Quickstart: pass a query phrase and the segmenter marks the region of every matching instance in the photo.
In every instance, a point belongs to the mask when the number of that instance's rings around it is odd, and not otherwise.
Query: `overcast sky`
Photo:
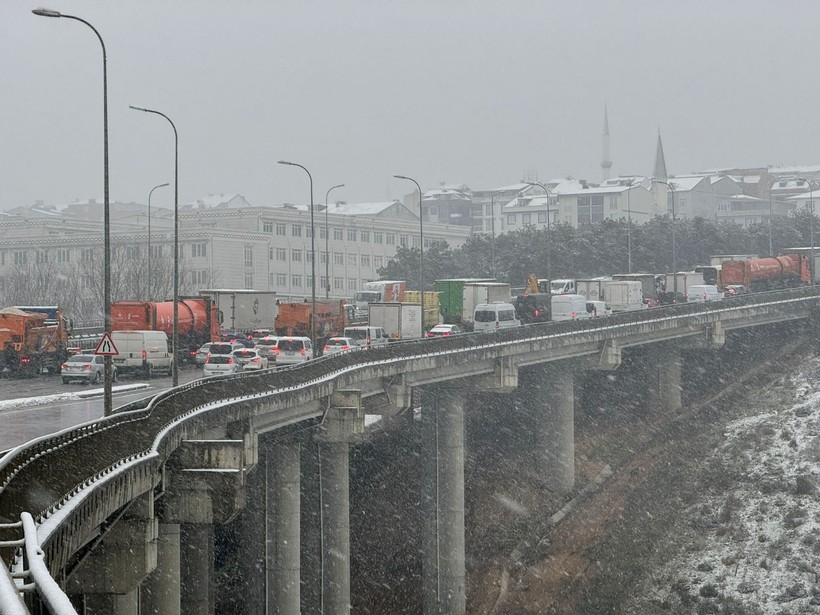
[[[84,18],[95,26],[105,41],[108,58],[111,200],[146,202],[151,187],[173,179],[173,132],[164,118],[130,110],[129,104],[154,108],[170,116],[179,131],[181,204],[214,193],[241,193],[253,206],[309,201],[307,176],[299,169],[275,164],[281,158],[301,163],[312,172],[317,204],[331,185],[345,183],[330,199],[379,202],[411,192],[414,185],[391,178],[394,173],[414,176],[426,191],[444,182],[485,189],[514,183],[533,171],[542,180],[568,175],[599,182],[604,105],[609,109],[612,174],[651,174],[658,129],[662,135],[670,174],[719,167],[820,163],[816,62],[820,55],[820,1],[672,1],[486,0],[465,1],[109,0],[6,0],[0,3],[0,208],[102,197],[102,53],[94,33],[79,21],[34,16],[30,9],[43,6]],[[155,192],[154,205],[172,205],[173,186]]]

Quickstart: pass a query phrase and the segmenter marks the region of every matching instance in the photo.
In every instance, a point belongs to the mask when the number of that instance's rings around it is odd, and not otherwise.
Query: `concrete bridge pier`
[[[181,614],[186,615],[210,615],[214,613],[213,577],[214,567],[214,529],[212,524],[202,524],[186,523],[181,525],[180,571],[181,581]]]
[[[674,346],[665,344],[655,344],[648,353],[648,363],[646,367],[648,374],[648,382],[649,388],[647,398],[647,408],[650,412],[679,410],[682,406],[682,390],[681,379],[682,361],[679,349]]]
[[[320,549],[321,613],[343,614],[350,613],[350,603],[349,452],[352,437],[363,432],[364,413],[362,409],[361,390],[343,390],[334,392],[325,419],[314,435],[318,445],[320,512]]]
[[[139,603],[139,587],[145,577],[157,566],[156,540],[157,536],[157,521],[154,515],[153,494],[149,492],[135,499],[118,521],[108,528],[103,528],[98,543],[91,545],[87,555],[67,579],[66,594],[83,594],[86,615],[137,615]]]
[[[464,401],[466,392],[449,383],[424,389],[421,400],[424,471],[422,501],[424,522],[422,542],[423,552],[423,603],[425,615],[463,615],[466,611],[464,509]]]
[[[301,512],[300,489],[300,442],[291,440],[273,441],[266,449],[264,457],[264,473],[267,508],[265,518],[266,543],[265,574],[267,593],[267,614],[298,615],[300,611],[300,576],[301,572],[300,555],[300,526]]]
[[[560,362],[523,370],[520,376],[521,386],[519,393],[531,410],[533,419],[533,426],[536,436],[536,463],[545,486],[552,491],[559,493],[568,493],[575,486],[574,418],[575,394],[575,376],[571,362]]]
[[[140,599],[141,603],[140,607],[141,615],[180,615],[180,594],[181,590],[180,577],[180,525],[173,523],[160,523],[157,544],[157,566],[145,580],[141,587]]]

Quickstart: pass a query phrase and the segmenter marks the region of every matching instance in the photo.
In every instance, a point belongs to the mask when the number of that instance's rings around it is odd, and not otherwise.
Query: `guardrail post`
[[[464,509],[464,403],[465,391],[449,384],[425,388],[421,401],[424,470],[422,500],[424,522],[422,539],[423,561],[423,602],[425,615],[463,615],[466,611]]]

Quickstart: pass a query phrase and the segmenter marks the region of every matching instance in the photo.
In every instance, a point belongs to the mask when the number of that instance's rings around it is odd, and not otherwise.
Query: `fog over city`
[[[400,198],[409,184],[391,178],[396,172],[413,176],[426,191],[444,182],[485,189],[517,182],[525,172],[542,180],[567,175],[599,182],[604,108],[608,108],[612,174],[651,174],[657,133],[660,129],[670,174],[724,167],[817,164],[820,136],[815,121],[818,96],[814,62],[820,55],[820,2],[562,2],[531,0],[504,2],[289,1],[147,0],[6,0],[0,7],[0,211],[41,201],[52,204],[102,197],[102,61],[100,44],[88,28],[77,21],[33,16],[38,5],[80,17],[93,24],[105,41],[108,60],[111,201],[146,201],[151,186],[173,179],[173,134],[164,119],[130,110],[129,104],[157,109],[172,118],[179,131],[180,203],[188,203],[211,193],[240,193],[254,206],[308,201],[304,174],[275,164],[280,158],[301,163],[313,173],[317,203],[332,184],[346,183],[333,198],[361,202]],[[173,190],[156,194],[156,205],[171,205]]]

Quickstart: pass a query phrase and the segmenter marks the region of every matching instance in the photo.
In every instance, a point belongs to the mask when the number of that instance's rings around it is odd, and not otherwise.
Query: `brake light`
[[[432,337],[436,336],[431,332],[428,332],[427,335],[427,337]]]
[[[232,358],[228,358],[227,364],[233,364],[233,360]]]
[[[255,363],[260,363],[261,359],[258,357],[256,357],[250,360],[252,361],[250,362]]]
[[[449,331],[442,333],[442,336],[449,336],[450,334],[450,332]]]
[[[93,367],[89,364],[87,364],[83,366],[84,370],[91,370],[91,367]]]
[[[304,356],[306,355],[306,351],[303,347],[300,351],[300,353],[303,357]]]
[[[61,365],[61,369],[67,369],[68,367],[69,366],[65,363]]]
[[[31,360],[27,357],[24,357],[19,361],[23,364],[28,364],[30,361]]]
[[[325,351],[326,351],[330,350],[330,346],[329,345],[325,345],[323,349]]]
[[[350,348],[350,346],[346,345],[344,346],[342,346],[342,350],[349,350]]]
[[[143,361],[147,358],[147,354],[146,350],[143,350],[142,353],[142,357]]]
[[[280,353],[280,349],[278,347],[274,347],[273,350],[273,351],[275,355],[279,355]]]

